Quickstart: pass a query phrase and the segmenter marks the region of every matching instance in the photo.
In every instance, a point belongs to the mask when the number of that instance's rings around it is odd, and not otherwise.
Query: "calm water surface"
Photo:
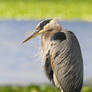
[[[43,69],[43,64],[40,62],[43,61],[39,58],[40,52],[40,37],[35,38],[28,42],[24,44],[21,44],[21,40],[22,41],[26,38],[28,33],[26,32],[31,32],[35,31],[35,27],[38,23],[40,21],[28,20],[30,21],[20,20],[0,20],[0,84],[20,84],[24,85],[32,83],[49,83],[48,79],[45,76]],[[68,29],[73,31],[77,37],[79,41],[81,47],[84,63],[84,80],[92,79],[92,22],[72,21],[61,21],[60,24],[62,25],[63,29]],[[85,84],[85,81],[84,82]]]

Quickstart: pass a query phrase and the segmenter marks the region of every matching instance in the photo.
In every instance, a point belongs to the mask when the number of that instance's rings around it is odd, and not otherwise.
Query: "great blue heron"
[[[45,64],[44,65],[46,74],[49,80],[58,88],[63,90],[63,92],[80,92],[82,87],[83,81],[83,62],[82,58],[81,51],[78,40],[77,39],[73,32],[72,32],[68,30],[63,30],[59,23],[58,24],[56,19],[47,19],[38,24],[36,28],[37,31],[30,36],[25,40],[24,39],[23,43],[29,40],[30,39],[35,37],[41,34],[41,38],[42,42],[41,44],[43,55],[45,60]]]

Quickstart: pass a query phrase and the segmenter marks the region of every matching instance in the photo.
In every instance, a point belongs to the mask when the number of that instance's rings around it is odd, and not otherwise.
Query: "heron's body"
[[[54,19],[49,19],[51,20],[46,20],[40,23],[37,27],[38,32],[35,33],[29,37],[25,40],[22,42],[25,42],[30,39],[38,35],[38,34],[42,34],[41,38],[42,42],[41,46],[42,48],[42,52],[45,64],[44,63],[44,68],[47,76],[52,83],[58,88],[63,90],[63,92],[80,92],[82,87],[83,81],[83,62],[80,48],[79,43],[76,37],[73,32],[67,30],[63,30],[59,24],[58,25]]]
[[[81,53],[80,48],[78,41],[75,36],[72,32],[65,30],[60,31],[62,32],[57,32],[55,33],[51,36],[47,38],[46,42],[44,41],[45,43],[43,47],[43,39],[42,42],[42,48],[46,49],[45,50],[45,52],[43,49],[43,52],[45,60],[45,71],[49,79],[55,84],[57,88],[62,89],[63,89],[64,92],[80,92],[82,86],[83,80],[83,68],[82,64],[83,65]]]

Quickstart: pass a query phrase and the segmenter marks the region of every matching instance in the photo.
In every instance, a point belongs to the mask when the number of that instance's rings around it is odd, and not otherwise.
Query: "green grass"
[[[61,92],[59,90],[55,88],[50,85],[44,85],[40,86],[34,85],[30,85],[32,86],[22,87],[16,86],[12,86],[0,87],[0,92]],[[82,91],[80,92],[92,92],[92,87],[83,87]]]
[[[40,85],[42,86],[34,85],[30,85],[32,86],[22,87],[16,86],[12,86],[0,87],[0,92],[61,92],[59,90],[55,88],[50,85]],[[86,87],[88,86],[84,87],[83,88],[81,92],[92,92],[92,87]]]
[[[0,18],[7,19],[37,19],[50,18],[57,17],[64,20],[78,19],[85,20],[92,20],[92,0],[0,0]]]

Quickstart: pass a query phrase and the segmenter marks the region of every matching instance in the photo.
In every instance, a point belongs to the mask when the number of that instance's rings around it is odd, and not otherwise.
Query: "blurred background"
[[[35,31],[35,27],[41,20],[49,18],[53,18],[56,17],[60,19],[59,23],[60,23],[63,29],[68,29],[73,31],[77,37],[79,41],[81,47],[84,64],[84,85],[82,91],[83,92],[92,92],[92,55],[92,48],[91,50],[92,44],[92,0],[0,0],[0,92],[58,92],[58,90],[51,85],[51,84],[46,77],[44,72],[42,58],[41,60],[40,53],[40,36],[24,44],[20,44],[31,32]]]

